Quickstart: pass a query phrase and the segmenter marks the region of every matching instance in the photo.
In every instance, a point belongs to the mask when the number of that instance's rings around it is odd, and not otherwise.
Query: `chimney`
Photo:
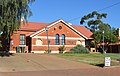
[[[24,17],[21,17],[21,22],[23,22],[24,21]]]
[[[120,28],[118,28],[118,35],[120,38]]]

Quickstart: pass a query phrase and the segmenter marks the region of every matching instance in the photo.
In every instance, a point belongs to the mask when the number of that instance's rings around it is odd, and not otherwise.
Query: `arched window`
[[[36,45],[42,45],[42,40],[41,39],[37,39],[36,41]]]
[[[79,39],[77,42],[76,40],[76,45],[82,45],[82,43]]]
[[[56,37],[55,42],[56,45],[59,45],[59,34],[55,34],[57,35],[54,37]]]
[[[62,43],[61,41],[62,45],[65,45],[65,36],[66,35],[62,34],[62,40],[61,38]]]

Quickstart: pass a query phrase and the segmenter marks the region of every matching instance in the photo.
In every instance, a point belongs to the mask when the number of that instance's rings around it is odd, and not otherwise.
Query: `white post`
[[[103,33],[103,51],[105,55],[106,53],[104,49],[104,29],[102,33]]]
[[[111,64],[110,65],[111,61],[111,58],[110,57],[106,57],[106,51],[104,49],[104,29],[102,33],[103,33],[103,51],[105,55],[104,61],[104,65],[105,67],[109,67]]]

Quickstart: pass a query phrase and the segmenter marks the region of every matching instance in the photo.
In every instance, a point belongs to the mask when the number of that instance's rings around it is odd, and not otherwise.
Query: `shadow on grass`
[[[94,65],[102,68],[104,67],[104,64],[102,62],[101,64],[98,64]]]
[[[111,60],[110,66],[120,66],[120,61],[116,62],[112,62]],[[103,68],[106,67],[104,63],[99,63],[101,64],[90,64],[96,66]]]
[[[91,65],[99,67],[104,68],[104,63],[99,63],[101,64],[89,64]]]
[[[13,53],[0,53],[0,57],[7,57],[14,56]]]

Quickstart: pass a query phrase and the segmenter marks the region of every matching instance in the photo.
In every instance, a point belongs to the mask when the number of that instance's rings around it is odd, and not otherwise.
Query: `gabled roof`
[[[28,22],[24,24],[24,23],[21,24],[20,29],[20,30],[27,31],[34,31],[35,32],[40,30],[44,28],[49,25],[49,23],[45,23],[37,22]]]
[[[83,26],[75,26],[68,23],[61,19],[60,19],[56,21],[49,24],[50,23],[44,23],[32,22],[28,22],[27,25],[22,25],[20,28],[20,30],[29,31],[34,31],[34,33],[29,36],[32,37],[39,33],[43,31],[45,31],[45,27],[49,28],[55,25],[60,22],[62,22],[71,29],[86,39],[90,39],[90,37],[92,34],[92,32],[91,32],[86,28]]]
[[[73,24],[73,27],[84,35],[88,38],[91,38],[91,36],[93,33],[85,27],[83,26],[74,26]]]

